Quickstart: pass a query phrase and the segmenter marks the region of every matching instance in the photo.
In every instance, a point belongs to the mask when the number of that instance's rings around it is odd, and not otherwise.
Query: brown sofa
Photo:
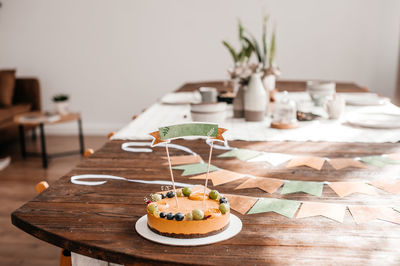
[[[31,111],[41,111],[40,88],[38,79],[34,78],[15,78],[15,84],[12,105],[8,107],[0,107],[0,144],[4,144],[14,139],[18,139],[18,126],[13,120],[14,116],[23,113]]]

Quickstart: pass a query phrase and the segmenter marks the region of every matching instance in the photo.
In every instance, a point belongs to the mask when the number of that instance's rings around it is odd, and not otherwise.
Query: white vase
[[[245,121],[260,121],[264,120],[264,116],[267,109],[267,94],[264,88],[261,78],[261,74],[256,73],[251,76],[249,83],[245,90],[244,97]]]
[[[63,115],[67,115],[69,112],[69,101],[64,101],[60,102],[55,102],[56,110],[58,114]]]
[[[274,90],[275,90],[276,86],[276,76],[273,74],[267,74],[269,75],[265,75],[264,79],[263,77],[263,82],[265,90],[269,93]]]
[[[234,118],[243,118],[244,116],[244,86],[240,86],[233,101],[233,106]]]

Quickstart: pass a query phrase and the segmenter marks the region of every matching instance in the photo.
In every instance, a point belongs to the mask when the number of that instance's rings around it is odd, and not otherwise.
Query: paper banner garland
[[[221,158],[230,157],[235,157],[240,160],[245,161],[246,161],[253,158],[258,156],[258,155],[262,153],[257,151],[245,149],[234,149],[232,150],[221,154],[217,156]]]
[[[177,166],[172,167],[172,169],[177,170],[183,170],[182,176],[194,175],[204,173],[208,172],[207,171],[208,164],[204,163],[199,163],[195,164],[189,164]],[[219,168],[213,165],[210,165],[210,172],[218,170]]]
[[[258,199],[257,197],[253,197],[237,195],[230,194],[226,194],[224,195],[228,200],[229,204],[232,209],[242,214],[243,215],[245,215],[250,208],[256,203]]]
[[[268,212],[274,212],[287,217],[292,218],[295,214],[297,210],[301,203],[302,202],[290,200],[286,200],[271,198],[259,198],[259,199],[250,210],[247,214],[252,214]]]
[[[281,194],[288,194],[292,193],[301,192],[307,193],[312,195],[320,197],[322,194],[323,187],[323,183],[321,182],[316,182],[306,181],[308,182],[300,181],[286,181],[282,189]]]
[[[371,220],[378,219],[398,224],[400,224],[400,213],[399,213],[392,208],[384,206],[373,206],[353,205],[349,205],[348,207],[354,219],[357,224],[360,224],[371,221]]]
[[[318,157],[312,156],[299,156],[294,158],[285,166],[288,168],[290,168],[300,166],[307,166],[320,171],[325,161],[325,158]]]
[[[216,186],[230,182],[232,182],[238,179],[240,179],[246,176],[247,175],[222,169],[220,169],[209,173],[209,177],[212,181],[214,186]],[[190,179],[206,179],[206,174],[190,177]]]
[[[302,218],[316,216],[321,215],[341,223],[343,223],[346,207],[345,205],[327,203],[313,202],[303,202],[297,215],[296,218]]]
[[[202,158],[198,155],[195,156],[191,155],[185,155],[181,156],[170,156],[171,164],[172,165],[177,165],[194,164],[203,162]],[[168,162],[166,162],[162,164],[164,165],[168,165]],[[163,157],[163,159],[167,159],[167,157]]]
[[[332,166],[334,168],[337,170],[338,170],[349,167],[362,168],[367,168],[367,166],[359,161],[354,159],[355,158],[335,158],[333,159],[329,159],[328,161]]]
[[[396,195],[397,194],[400,192],[400,181],[390,180],[376,180],[371,182],[370,183],[370,184],[383,190]]]
[[[267,192],[272,194],[284,184],[284,181],[279,179],[270,178],[262,177],[253,177],[255,178],[250,178],[237,187],[236,186],[235,190],[239,189],[252,188],[259,188]]]
[[[371,195],[377,195],[376,191],[370,186],[362,182],[329,182],[328,184],[335,192],[340,197],[344,197],[351,194],[356,193],[361,193]]]
[[[371,165],[381,168],[389,164],[400,164],[400,161],[394,160],[386,156],[367,156],[365,157],[361,157],[360,160],[365,163]]]
[[[260,155],[249,160],[247,161],[250,162],[266,162],[270,164],[274,167],[286,162],[294,157],[292,156],[294,155],[279,153],[268,153],[264,152],[260,154]]]

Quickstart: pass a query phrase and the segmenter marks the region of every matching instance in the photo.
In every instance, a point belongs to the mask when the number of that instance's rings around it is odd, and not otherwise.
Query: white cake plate
[[[230,223],[227,228],[223,231],[215,235],[205,237],[195,238],[187,238],[189,239],[167,237],[157,234],[149,229],[147,222],[147,215],[142,216],[136,223],[135,228],[139,235],[149,240],[160,244],[178,246],[196,246],[212,244],[232,238],[240,232],[242,228],[242,221],[236,216],[230,213]]]

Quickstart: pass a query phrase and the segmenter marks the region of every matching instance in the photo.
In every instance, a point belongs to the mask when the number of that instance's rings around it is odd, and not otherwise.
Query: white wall
[[[103,134],[119,128],[156,99],[187,81],[222,79],[226,77],[226,70],[231,64],[231,59],[221,44],[222,39],[236,41],[236,19],[240,17],[246,26],[257,35],[260,30],[260,23],[263,12],[270,13],[278,25],[278,63],[283,71],[282,79],[328,79],[344,81],[352,81],[388,96],[393,96],[396,80],[400,33],[400,0],[339,0],[331,1],[309,0],[244,1],[224,0],[158,0],[135,1],[131,0],[2,0],[3,6],[0,10],[0,68],[16,67],[20,76],[37,76],[41,80],[44,109],[52,109],[50,97],[59,92],[71,94],[73,109],[83,112],[85,132]]]

